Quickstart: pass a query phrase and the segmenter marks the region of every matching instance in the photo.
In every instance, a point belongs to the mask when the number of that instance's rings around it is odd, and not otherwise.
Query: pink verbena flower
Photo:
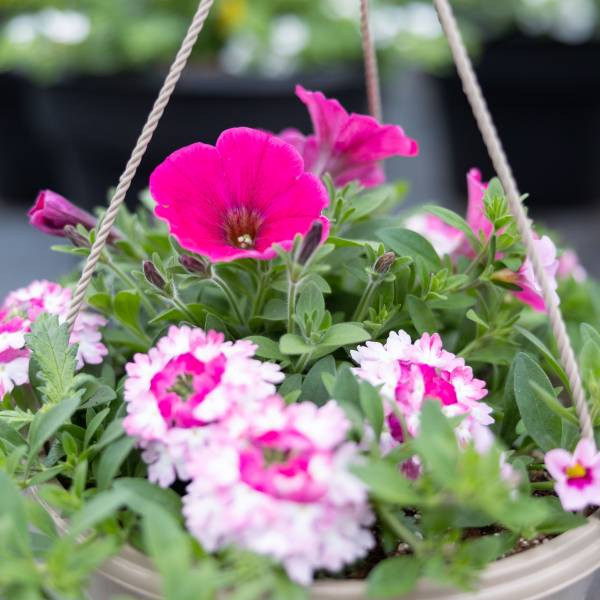
[[[190,145],[175,152],[156,168],[150,179],[151,194],[157,203],[156,215],[168,223],[171,233],[184,248],[222,262],[243,258],[270,259],[277,255],[272,245],[279,244],[288,250],[296,234],[305,235],[314,221],[320,219],[323,223],[323,240],[327,237],[330,222],[320,214],[329,202],[325,187],[316,176],[304,172],[303,159],[294,148],[276,137],[264,132],[247,128],[228,129],[220,135],[215,147],[201,143]]]
[[[573,454],[563,449],[554,449],[545,454],[545,464],[548,471],[556,482],[555,490],[558,495],[564,509],[570,511],[581,510],[591,505],[600,505],[600,455],[591,439],[582,439],[578,444]]]
[[[472,369],[466,365],[463,359],[443,349],[440,335],[426,333],[418,340],[412,343],[409,335],[402,331],[390,333],[385,345],[375,342],[368,342],[350,353],[359,366],[353,370],[357,376],[380,388],[383,397],[386,401],[385,409],[389,436],[397,443],[404,441],[405,432],[412,436],[418,435],[422,405],[426,399],[438,399],[446,416],[466,416],[456,429],[460,442],[470,439],[473,424],[489,425],[495,421],[490,415],[492,408],[480,401],[487,393],[484,382],[473,377]],[[394,404],[402,416],[406,430],[393,409]]]
[[[400,127],[395,125],[383,125],[369,115],[349,114],[336,99],[327,99],[321,92],[311,92],[298,85],[296,89],[296,94],[308,108],[313,124],[314,134],[306,136],[294,129],[288,129],[281,132],[280,137],[296,147],[303,157],[307,169],[318,176],[329,173],[337,186],[342,186],[351,181],[357,180],[365,187],[377,186],[386,179],[379,162],[392,156],[416,156],[418,152],[418,143],[408,137]]]
[[[174,326],[147,354],[136,354],[133,361],[126,366],[127,376],[124,394],[128,412],[124,425],[126,432],[137,439],[144,451],[143,458],[149,465],[149,478],[165,488],[177,478],[188,479],[186,463],[192,450],[204,442],[212,425],[228,418],[239,403],[252,403],[267,397],[275,392],[275,384],[284,378],[276,364],[259,362],[253,358],[257,346],[248,341],[225,342],[222,333]]]
[[[28,286],[14,291],[9,294],[0,308],[0,398],[16,386],[28,383],[29,352],[25,344],[25,334],[29,333],[33,322],[43,313],[48,313],[59,317],[59,321],[63,322],[67,317],[72,291],[55,283],[44,281],[34,281]],[[70,339],[71,343],[79,343],[77,355],[77,368],[81,368],[85,364],[100,364],[107,353],[107,349],[101,342],[100,328],[106,324],[106,320],[101,316],[82,310],[76,321]]]
[[[565,279],[572,277],[576,282],[581,283],[587,280],[587,272],[580,262],[577,253],[571,249],[566,249],[558,260],[558,264],[557,277],[560,279]]]
[[[350,471],[351,464],[357,460],[357,445],[344,441],[350,425],[342,409],[333,401],[320,408],[309,401],[287,406],[279,396],[272,396],[254,410],[242,410],[229,424],[229,434],[198,452],[190,468],[193,478],[184,501],[184,513],[188,528],[209,552],[233,545],[266,555],[283,564],[290,577],[301,584],[310,584],[314,571],[322,568],[335,573],[364,555],[375,542],[367,527],[374,521],[368,506],[366,488]]]

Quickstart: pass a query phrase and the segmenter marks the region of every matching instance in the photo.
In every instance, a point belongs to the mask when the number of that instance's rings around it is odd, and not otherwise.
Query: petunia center
[[[316,478],[314,473],[320,470],[314,466],[322,461],[327,462],[327,458],[321,456],[310,441],[301,433],[294,431],[271,431],[249,441],[249,445],[240,457],[240,473],[242,481],[258,492],[280,499],[303,503],[314,502],[326,492],[326,482]]]
[[[224,233],[228,244],[234,247],[242,249],[254,249],[263,219],[262,215],[254,209],[242,206],[232,208],[226,213],[223,224]]]
[[[171,427],[191,428],[207,424],[196,416],[195,410],[220,383],[225,369],[226,358],[221,354],[207,361],[200,360],[191,353],[185,353],[170,360],[165,367],[152,378],[150,388],[156,400],[159,411],[165,422]]]
[[[582,489],[592,483],[592,471],[578,462],[573,465],[565,468],[565,474],[567,477],[567,484],[578,489]]]

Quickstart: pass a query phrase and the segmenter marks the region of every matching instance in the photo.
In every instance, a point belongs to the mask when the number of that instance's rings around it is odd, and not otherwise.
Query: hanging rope
[[[376,50],[374,41],[371,34],[369,18],[369,0],[360,0],[360,21],[366,83],[369,113],[380,122],[382,119],[382,108],[380,92],[380,85]]]
[[[143,157],[174,91],[177,83],[188,61],[192,51],[205,22],[214,0],[201,0],[192,22],[166,78],[162,88],[133,151],[103,218],[72,299],[66,322],[70,332],[83,305],[86,292],[116,219],[118,211],[124,200]]]
[[[506,192],[509,207],[515,219],[518,230],[533,268],[536,279],[542,289],[542,294],[560,355],[561,362],[567,374],[574,402],[580,422],[583,436],[593,441],[593,427],[576,359],[558,303],[557,297],[542,263],[535,245],[533,231],[520,198],[517,186],[506,156],[461,37],[457,23],[448,0],[433,0],[443,29],[445,33],[466,95],[469,101],[492,162]]]

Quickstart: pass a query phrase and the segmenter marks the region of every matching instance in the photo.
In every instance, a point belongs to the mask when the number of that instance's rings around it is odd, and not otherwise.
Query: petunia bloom
[[[364,484],[351,473],[350,467],[359,458],[356,445],[346,441],[349,423],[342,409],[332,400],[321,408],[308,401],[286,406],[282,398],[273,396],[256,407],[242,407],[228,423],[229,435],[197,452],[190,467],[193,479],[184,498],[184,513],[188,529],[209,552],[232,545],[265,555],[282,564],[291,578],[301,584],[309,584],[316,570],[323,569],[334,572],[364,556],[374,543],[369,527],[373,522]]]
[[[437,333],[432,335],[426,333],[414,343],[405,331],[391,332],[385,345],[375,342],[368,342],[350,353],[353,359],[359,366],[353,370],[357,376],[380,388],[381,394],[386,401],[385,410],[388,434],[394,445],[404,441],[406,435],[415,436],[419,430],[421,409],[426,399],[436,399],[442,404],[444,413],[448,416],[464,416],[456,431],[459,441],[465,442],[472,438],[472,430],[475,424],[486,426],[494,422],[491,406],[479,401],[488,394],[484,382],[473,377],[472,369],[466,365],[463,359],[443,349],[441,338]],[[398,418],[396,411],[400,413],[402,419]]]
[[[189,455],[196,446],[203,443],[211,426],[227,418],[239,403],[253,403],[275,393],[275,384],[284,378],[276,364],[261,362],[253,358],[256,346],[248,341],[225,342],[223,334],[212,331],[172,326],[169,331],[148,354],[136,354],[133,361],[126,366],[127,376],[124,393],[128,414],[124,422],[126,432],[137,439],[144,451],[143,458],[149,465],[149,478],[164,487],[171,485],[177,476],[184,481],[188,476],[186,464]]]
[[[452,255],[465,244],[465,236],[461,231],[447,224],[440,218],[432,214],[418,213],[408,218],[405,222],[405,227],[418,233],[429,241],[439,256]]]
[[[50,190],[44,190],[39,193],[33,206],[28,213],[31,225],[43,232],[50,235],[61,237],[65,236],[64,229],[66,225],[76,226],[80,224],[89,230],[95,227],[97,222],[96,218],[86,211],[81,209],[62,196]]]
[[[153,173],[150,180],[150,191],[157,204],[155,211],[158,217],[167,222],[171,233],[185,249],[207,257],[216,262],[226,262],[241,258],[270,259],[276,255],[273,245],[277,243],[288,250],[296,234],[306,234],[315,220],[323,221],[323,238],[327,237],[330,222],[320,214],[329,201],[325,187],[317,177],[305,172],[302,158],[294,148],[271,134],[247,128],[233,128],[222,133],[214,147],[203,143],[197,143],[183,148],[170,155]]]
[[[548,471],[556,482],[555,490],[558,495],[564,509],[570,511],[581,510],[591,505],[600,505],[600,455],[591,439],[582,439],[578,444],[573,454],[563,449],[554,449],[545,454],[545,464]]]
[[[557,277],[560,279],[565,279],[571,277],[577,282],[580,283],[584,282],[587,278],[587,273],[585,268],[581,265],[577,253],[571,249],[566,249],[558,260],[558,264]]]
[[[296,94],[308,108],[315,132],[307,137],[295,129],[288,129],[281,132],[280,137],[297,148],[304,158],[306,169],[319,176],[329,172],[337,186],[342,186],[351,181],[356,180],[366,187],[376,186],[386,179],[380,161],[393,156],[416,156],[418,152],[418,143],[406,135],[400,126],[392,125],[382,125],[375,118],[365,115],[348,113],[337,100],[327,98],[320,92],[308,91],[298,84]]]
[[[0,398],[17,386],[28,383],[29,379],[29,352],[25,344],[25,335],[30,332],[32,323],[43,313],[57,315],[60,321],[64,321],[68,313],[71,297],[71,290],[49,281],[34,281],[29,286],[15,290],[8,295],[0,307]],[[101,340],[100,328],[106,324],[106,320],[101,316],[87,311],[82,311],[75,322],[70,341],[78,344],[77,367],[81,368],[85,364],[100,364],[108,352]]]

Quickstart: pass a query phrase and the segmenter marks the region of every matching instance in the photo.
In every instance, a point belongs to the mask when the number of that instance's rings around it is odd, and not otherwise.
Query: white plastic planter
[[[600,520],[592,517],[587,525],[564,534],[537,547],[491,564],[482,574],[477,591],[472,593],[440,588],[426,581],[421,582],[415,591],[402,599],[412,600],[584,600],[593,580],[594,572],[600,568]],[[120,555],[107,562],[94,576],[89,591],[91,600],[106,600],[115,594],[125,594],[141,600],[162,600],[159,578],[148,558],[128,546]],[[313,586],[311,596],[312,600],[361,600],[366,598],[365,583],[357,581],[322,581]]]

